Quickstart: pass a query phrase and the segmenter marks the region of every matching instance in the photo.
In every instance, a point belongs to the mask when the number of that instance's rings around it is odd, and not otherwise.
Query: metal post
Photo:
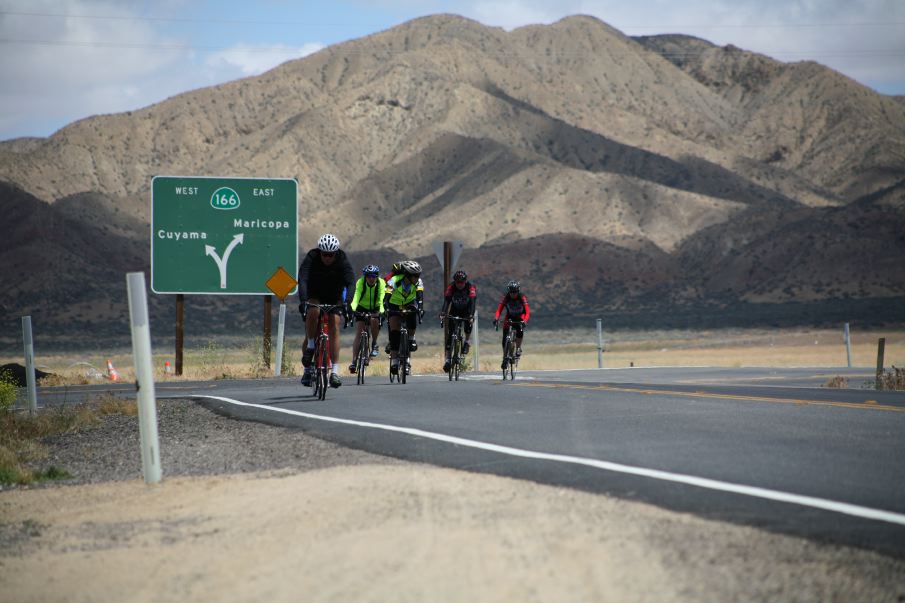
[[[139,413],[139,425],[143,476],[147,484],[158,483],[161,479],[161,474],[155,392],[152,361],[150,332],[144,272],[127,273],[127,285],[132,337],[133,357],[135,370]]]
[[[286,311],[286,307],[285,303],[281,302],[279,309],[278,330],[276,348],[276,355],[275,376],[281,376],[281,371],[283,351],[284,335]]]
[[[272,309],[272,295],[264,295],[264,312],[263,335],[263,352],[263,364],[265,369],[270,369],[271,343]]]
[[[184,333],[184,294],[176,294],[176,321],[175,344],[175,376],[183,376],[183,355]]]
[[[479,339],[479,329],[478,310],[475,308],[474,317],[474,322],[472,335],[473,341],[474,363],[474,371],[480,371]]]
[[[883,385],[882,381],[884,364],[885,346],[885,338],[879,338],[878,345],[878,351],[876,371],[876,378],[875,387],[878,391],[883,389]]]
[[[597,327],[598,351],[598,368],[603,368],[603,347],[602,324],[602,319],[596,319]]]
[[[34,360],[34,350],[31,320],[31,315],[22,317],[24,347],[26,370],[27,398],[27,408],[30,415],[36,414],[37,410],[35,373]]]
[[[844,323],[844,341],[846,346],[847,362],[847,367],[850,368],[852,367],[851,355],[850,332],[849,327],[849,323]]]

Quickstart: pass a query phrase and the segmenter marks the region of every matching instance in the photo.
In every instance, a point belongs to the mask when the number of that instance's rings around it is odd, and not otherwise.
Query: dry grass
[[[901,390],[905,389],[905,369],[892,366],[891,369],[888,369],[883,372],[879,379],[880,389],[887,390]]]
[[[34,416],[22,411],[10,411],[0,412],[0,484],[7,483],[26,484],[49,479],[68,478],[66,471],[54,467],[38,470],[28,468],[40,462],[47,454],[42,439],[53,435],[77,431],[87,426],[94,425],[104,416],[112,414],[137,415],[137,406],[134,401],[124,400],[107,393],[88,403],[42,408]]]
[[[737,329],[733,330],[693,331],[610,332],[605,334],[604,366],[609,368],[663,366],[771,367],[845,367],[846,354],[841,331],[806,329],[796,330]],[[273,369],[265,369],[259,341],[223,339],[185,347],[182,377],[164,373],[164,361],[174,362],[173,349],[155,350],[154,358],[157,380],[251,379],[273,375]],[[559,331],[527,330],[520,370],[597,368],[596,330],[572,330]],[[99,382],[104,376],[88,376],[93,372],[99,375],[106,373],[106,360],[110,359],[124,382],[134,382],[131,351],[114,351],[104,355],[42,354],[36,350],[36,361],[41,369],[59,375],[40,384],[55,385]],[[876,367],[877,338],[886,337],[885,366],[905,366],[905,330],[853,331],[852,366]],[[421,328],[418,333],[419,349],[412,358],[414,373],[440,373],[443,361],[439,329]],[[483,328],[480,333],[481,347],[481,371],[499,371],[501,357],[500,333]],[[285,342],[283,376],[301,374],[299,337],[295,334]],[[347,366],[351,358],[351,335],[348,330],[343,336],[341,362],[343,376],[348,375]],[[376,377],[388,375],[388,361],[382,352],[372,363],[370,374]],[[21,358],[0,358],[0,362],[22,362]],[[386,341],[385,330],[378,340],[382,348]]]

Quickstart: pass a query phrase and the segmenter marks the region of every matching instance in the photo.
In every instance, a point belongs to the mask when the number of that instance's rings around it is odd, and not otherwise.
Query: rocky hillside
[[[30,313],[68,333],[124,322],[124,271],[149,269],[149,185],[154,175],[203,175],[298,178],[300,185],[300,246],[307,250],[322,231],[335,232],[362,263],[373,257],[413,256],[434,267],[429,244],[442,239],[463,240],[468,248],[462,260],[485,290],[494,291],[511,276],[525,281],[541,319],[562,320],[562,299],[575,297],[572,314],[626,315],[626,324],[649,325],[639,308],[654,308],[664,316],[688,316],[681,308],[710,308],[690,322],[698,324],[756,316],[779,322],[837,320],[835,307],[854,313],[860,300],[881,300],[870,307],[895,308],[905,289],[905,102],[874,92],[816,63],[782,63],[764,56],[684,36],[629,37],[595,19],[583,16],[507,32],[451,15],[423,18],[286,63],[260,76],[189,92],[137,111],[81,119],[47,138],[0,142],[0,249],[3,334],[14,333],[19,316]],[[847,316],[851,320],[902,320],[896,311],[871,311],[870,316]],[[209,297],[191,303],[214,306],[245,302]],[[152,300],[153,307],[170,308],[170,298]],[[257,323],[257,311],[235,321]]]

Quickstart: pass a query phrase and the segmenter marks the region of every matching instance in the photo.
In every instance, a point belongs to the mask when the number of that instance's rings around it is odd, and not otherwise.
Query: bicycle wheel
[[[326,368],[318,368],[318,386],[319,390],[318,397],[319,400],[324,400],[326,396],[326,391],[329,386],[328,379],[329,369],[325,367]]]
[[[364,384],[365,380],[365,374],[370,352],[370,344],[368,332],[365,329],[360,336],[358,357],[356,361],[357,383],[359,385]]]
[[[315,355],[315,376],[314,380],[315,396],[320,400],[324,400],[326,395],[326,390],[329,386],[328,381],[329,366],[328,349],[328,337],[321,335],[318,339]]]
[[[391,384],[397,381],[398,381],[398,374],[394,374],[392,371],[392,357],[391,355],[387,358],[389,358],[389,364],[390,368],[389,372],[390,382]]]
[[[400,383],[405,384],[407,380],[407,371],[406,369],[408,361],[409,349],[409,345],[407,331],[403,330],[400,334],[400,339],[398,357],[399,362],[397,379]]]
[[[457,362],[457,358],[455,353],[456,345],[455,334],[453,334],[451,341],[449,359],[450,364],[448,374],[448,380],[452,382],[454,375],[454,368]]]
[[[506,380],[511,366],[512,358],[512,349],[513,343],[511,334],[507,336],[503,355],[505,362],[505,368],[502,369],[503,375],[503,380]]]
[[[312,366],[311,384],[312,394],[315,398],[319,398],[320,392],[320,382],[319,378],[322,352],[323,352],[321,339],[320,337],[316,340],[315,351],[312,360]]]
[[[509,373],[509,379],[514,381],[515,372],[517,361],[515,350],[516,348],[514,339],[510,339],[508,353],[509,363],[508,361]]]
[[[461,350],[462,345],[460,340],[457,337],[454,341],[453,356],[450,373],[458,382],[461,368],[462,358]]]

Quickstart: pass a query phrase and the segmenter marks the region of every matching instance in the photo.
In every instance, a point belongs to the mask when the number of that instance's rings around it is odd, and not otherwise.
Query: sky
[[[694,35],[719,45],[730,44],[786,62],[814,60],[884,94],[905,95],[905,0],[562,0],[337,0],[318,2],[295,0],[0,0],[0,141],[23,136],[47,136],[66,125],[84,117],[139,109],[187,91],[261,73],[288,60],[304,57],[331,45],[391,28],[413,18],[438,13],[453,13],[508,30],[530,24],[548,24],[575,13],[595,16],[629,36],[675,33]]]

